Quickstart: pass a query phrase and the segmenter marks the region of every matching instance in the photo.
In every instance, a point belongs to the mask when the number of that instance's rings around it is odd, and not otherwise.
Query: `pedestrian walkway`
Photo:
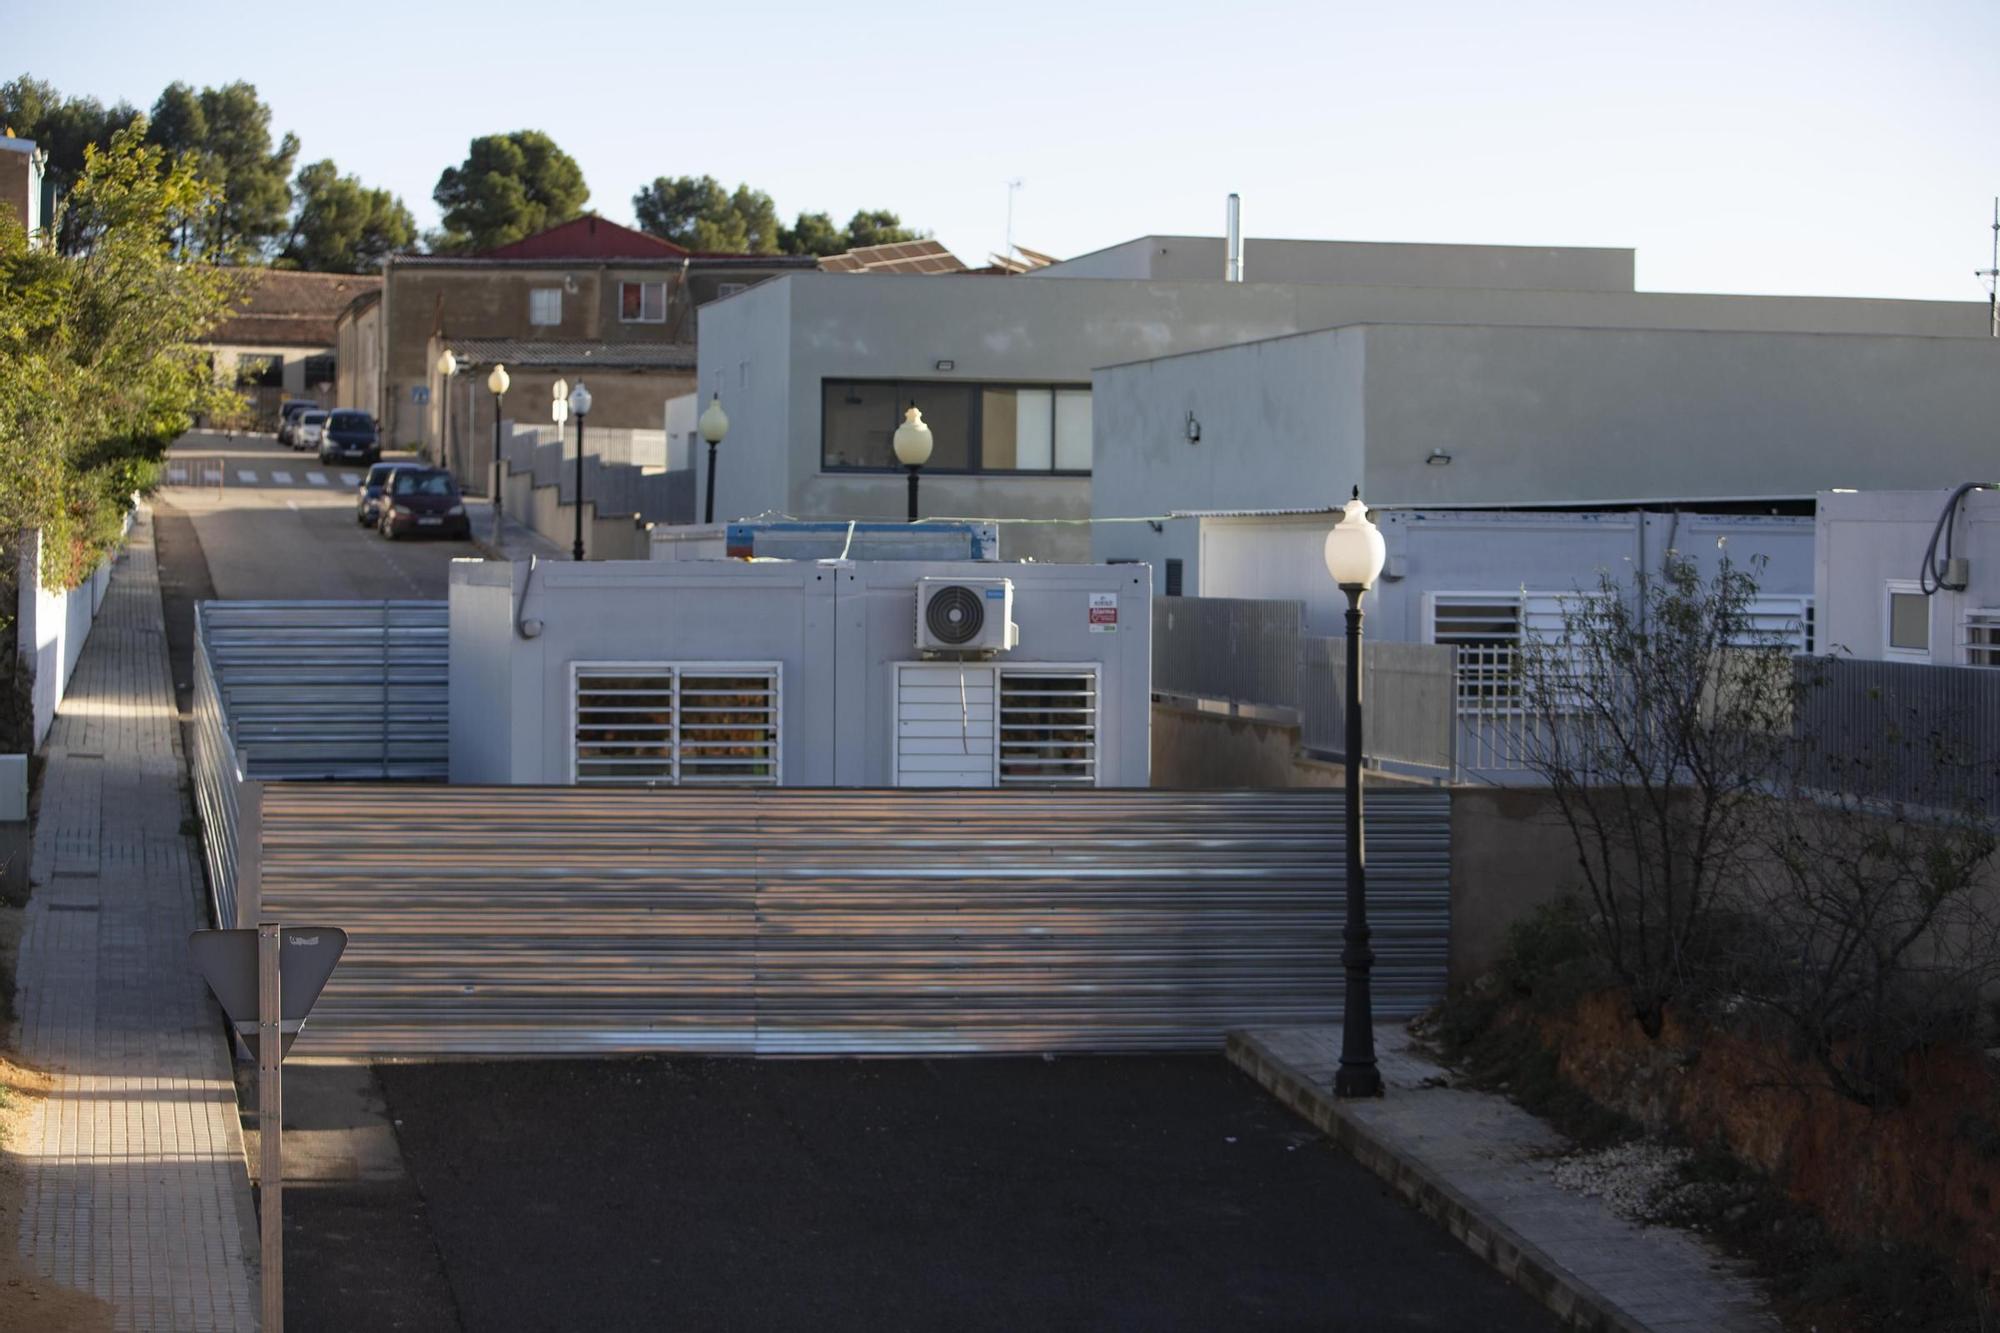
[[[187,956],[186,934],[206,922],[199,868],[182,823],[187,812],[150,514],[140,513],[52,730],[34,845],[34,883],[17,968],[20,1055],[58,1081],[12,1148],[25,1173],[19,1244],[36,1273],[111,1302],[119,1330],[254,1330],[254,1216],[222,1020]]]
[[[1327,1025],[1231,1033],[1227,1046],[1232,1061],[1313,1122],[1494,1266],[1562,1316],[1566,1326],[1671,1333],[1775,1333],[1780,1325],[1744,1270],[1686,1232],[1625,1221],[1597,1198],[1566,1192],[1553,1181],[1554,1158],[1569,1146],[1551,1128],[1504,1097],[1450,1086],[1447,1072],[1412,1049],[1407,1032],[1392,1024],[1377,1027],[1378,1062],[1388,1090],[1382,1099],[1336,1100],[1330,1091],[1339,1056],[1341,1028]]]
[[[474,544],[491,559],[514,561],[536,558],[540,560],[568,560],[571,556],[571,550],[518,522],[509,515],[503,515],[503,530],[498,541],[494,539],[493,518],[490,500],[467,498],[466,503]]]
[[[167,487],[216,488],[220,489],[274,487],[282,488],[355,491],[362,481],[365,471],[319,466],[308,458],[294,463],[274,465],[245,456],[170,456],[163,466],[162,481]]]

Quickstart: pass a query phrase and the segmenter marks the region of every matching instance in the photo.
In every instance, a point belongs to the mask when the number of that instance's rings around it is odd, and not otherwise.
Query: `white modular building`
[[[449,602],[449,753],[451,782],[481,784],[892,786],[1149,785],[1152,579],[1144,566],[999,565],[989,561],[661,559],[641,562],[453,563]]]
[[[2000,668],[2000,482],[1988,481],[1985,488],[1825,493],[1818,498],[1815,587],[1825,651],[1861,659]]]

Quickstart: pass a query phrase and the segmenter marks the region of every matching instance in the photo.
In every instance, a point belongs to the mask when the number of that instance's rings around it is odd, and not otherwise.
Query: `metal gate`
[[[1229,1028],[1328,1021],[1339,1015],[1342,851],[1339,791],[608,789],[242,782],[237,918],[339,924],[351,946],[302,1039],[306,1052],[528,1055],[656,1051],[800,1055],[1214,1049]],[[1369,829],[1378,1015],[1409,1016],[1443,992],[1448,926],[1448,794],[1401,789],[1371,795]]]

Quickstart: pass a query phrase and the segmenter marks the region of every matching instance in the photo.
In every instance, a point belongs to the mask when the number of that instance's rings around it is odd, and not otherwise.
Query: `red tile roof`
[[[678,245],[589,213],[515,242],[482,252],[481,259],[573,259],[580,260],[680,258],[690,253]]]

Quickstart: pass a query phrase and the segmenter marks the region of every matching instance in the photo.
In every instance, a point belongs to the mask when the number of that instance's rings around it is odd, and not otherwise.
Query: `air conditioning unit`
[[[975,579],[928,577],[919,579],[916,586],[916,645],[919,651],[956,654],[988,654],[1011,649],[1019,644],[1018,628],[1012,621],[1013,582],[1007,578]]]

